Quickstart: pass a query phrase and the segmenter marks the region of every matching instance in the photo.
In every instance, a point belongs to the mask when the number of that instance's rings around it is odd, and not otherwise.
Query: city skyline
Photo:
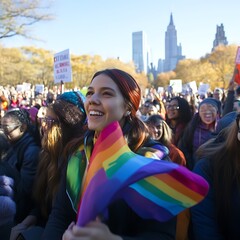
[[[177,32],[177,42],[182,45],[182,54],[188,58],[198,59],[211,51],[216,32],[217,25],[223,24],[226,36],[229,44],[233,44],[240,45],[240,33],[234,17],[239,13],[240,5],[240,1],[232,0],[220,4],[217,0],[208,1],[207,3],[198,2],[194,2],[190,0],[175,1],[143,0],[117,0],[113,1],[105,0],[93,1],[95,0],[81,1],[68,0],[70,1],[59,0],[54,2],[53,6],[50,10],[56,16],[54,20],[48,23],[44,22],[33,25],[31,29],[32,34],[44,40],[39,42],[18,37],[1,40],[1,44],[6,47],[32,46],[42,48],[56,52],[69,49],[71,54],[82,55],[86,54],[91,55],[101,55],[103,59],[110,58],[118,58],[124,62],[130,62],[132,59],[132,32],[144,31],[148,39],[148,43],[151,48],[152,58],[150,62],[157,66],[158,59],[165,59],[165,32],[169,22],[169,17],[172,12],[174,21]]]

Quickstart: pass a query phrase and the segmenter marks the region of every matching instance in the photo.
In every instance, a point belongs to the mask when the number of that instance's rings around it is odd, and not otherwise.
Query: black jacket
[[[39,158],[40,148],[33,137],[29,133],[25,133],[19,140],[11,144],[11,146],[4,160],[19,173],[19,180],[17,183],[17,192],[15,198],[17,209],[16,217],[15,219],[17,223],[22,221],[26,217],[33,206],[32,195],[32,191],[33,183],[35,176],[37,168]]]

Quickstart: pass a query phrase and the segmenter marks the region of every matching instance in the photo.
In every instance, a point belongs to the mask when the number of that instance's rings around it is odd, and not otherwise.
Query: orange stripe
[[[197,202],[199,202],[199,199],[202,199],[203,197],[202,195],[192,190],[186,186],[181,183],[171,176],[169,174],[165,173],[166,174],[158,174],[153,176],[168,185],[172,188],[176,190],[182,194],[188,196],[192,199]]]
[[[94,151],[92,152],[91,159],[93,159],[97,156],[95,155],[101,153],[101,151],[104,151],[109,149],[115,141],[119,141],[119,139],[123,138],[121,134],[120,133],[122,132],[113,131],[115,132],[110,133],[108,137],[103,140],[102,139],[98,139],[94,146]],[[98,141],[102,140],[101,141],[101,142]]]
[[[125,145],[126,145],[124,141],[122,141],[122,138],[121,138],[116,141],[116,142],[112,144],[111,149],[107,148],[103,151],[101,151],[96,154],[95,155],[94,160],[91,155],[92,163],[89,169],[88,170],[84,185],[83,192],[89,183],[94,175],[95,175],[97,171],[103,167],[102,165],[104,161],[108,160],[110,158],[114,155],[116,156],[116,154],[119,150],[119,154],[120,156],[122,152],[126,152],[122,150]],[[112,158],[112,159],[109,163],[114,161],[118,158]]]

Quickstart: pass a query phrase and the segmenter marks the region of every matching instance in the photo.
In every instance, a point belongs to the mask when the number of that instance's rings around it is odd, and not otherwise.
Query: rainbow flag
[[[121,128],[118,122],[113,122],[102,130],[96,142],[91,156],[89,162],[89,166],[83,188],[78,214],[77,225],[83,226],[90,221],[95,220],[97,216],[103,214],[110,203],[119,198],[123,198],[132,209],[140,216],[144,218],[154,219],[165,222],[185,209],[195,205],[205,197],[208,191],[208,183],[200,176],[179,165],[162,160],[158,160],[138,155],[130,150],[123,136]]]

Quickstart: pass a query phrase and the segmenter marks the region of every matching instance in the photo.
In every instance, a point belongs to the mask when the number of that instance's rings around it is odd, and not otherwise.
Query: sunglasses
[[[10,125],[1,125],[2,128],[4,132],[6,132],[10,133],[17,129],[17,128],[21,126],[20,124],[14,124]]]
[[[178,110],[179,108],[180,107],[176,105],[172,105],[168,104],[166,107],[167,109]]]

